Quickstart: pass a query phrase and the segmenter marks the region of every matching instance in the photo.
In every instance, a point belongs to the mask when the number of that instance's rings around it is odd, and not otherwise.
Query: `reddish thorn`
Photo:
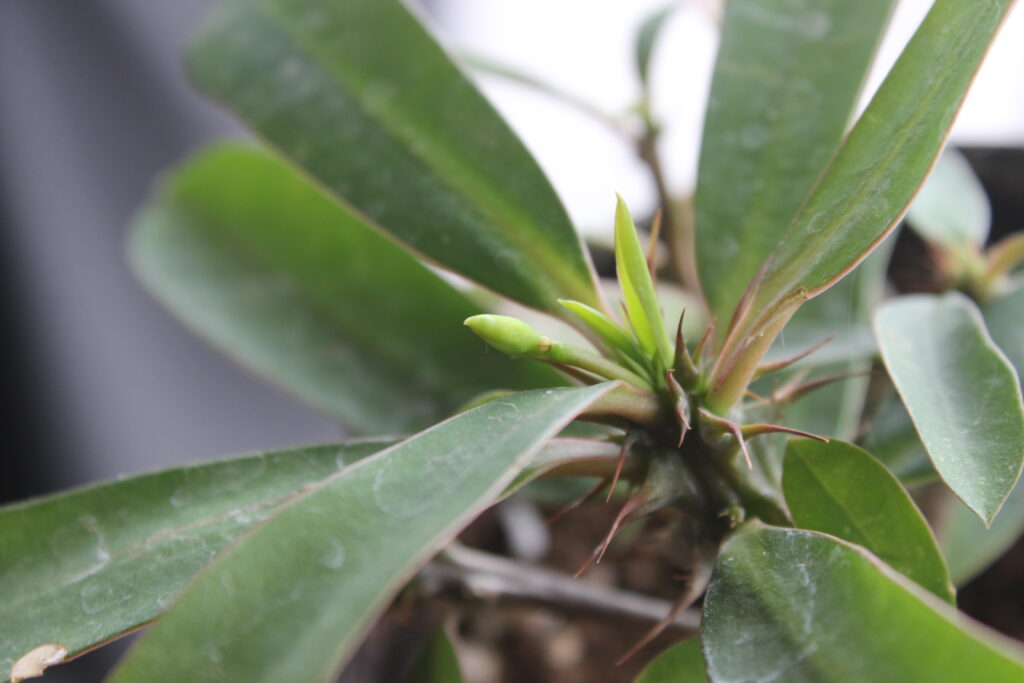
[[[729,421],[723,420],[723,423],[727,430],[734,435],[738,442],[749,470],[753,468],[752,460],[745,441],[742,430],[736,423]]]
[[[770,403],[770,400],[755,393],[753,391],[747,390],[744,395],[757,401],[761,403]]]
[[[635,496],[627,501],[620,510],[604,539],[595,549],[591,555],[575,573],[573,577],[577,578],[585,572],[593,564],[600,563],[624,519],[639,506],[640,502],[638,497]]]
[[[713,319],[709,324],[707,328],[694,350],[693,357],[699,362],[703,358],[705,347],[713,332],[715,324]]]
[[[762,377],[770,373],[781,370],[807,357],[835,339],[837,334],[833,333],[804,351],[784,360],[765,364],[757,368],[753,379]]]
[[[829,439],[825,437],[801,430],[784,426],[771,424],[753,424],[744,426],[742,430],[746,438],[753,438],[761,435],[773,433],[787,433],[817,440],[828,443]]]
[[[627,436],[622,443],[618,457],[615,471],[608,489],[607,497],[605,502],[610,502],[615,488],[618,483],[627,453],[631,446],[634,440],[631,436]]]
[[[580,498],[566,506],[551,516],[546,521],[547,526],[555,523],[569,512],[588,502],[598,495],[603,488],[608,483],[608,479],[601,479],[596,485]]]
[[[615,666],[621,666],[662,633],[672,624],[678,615],[693,603],[697,596],[693,594],[694,590],[685,590],[676,601],[666,616],[655,625],[623,655],[615,662]]]

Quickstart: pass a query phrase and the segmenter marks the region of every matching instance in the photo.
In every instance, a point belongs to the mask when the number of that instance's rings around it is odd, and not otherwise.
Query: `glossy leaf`
[[[13,662],[34,647],[57,641],[73,656],[138,627],[161,615],[189,580],[223,546],[294,498],[301,489],[390,444],[383,441],[365,441],[252,455],[146,474],[6,507],[0,509],[0,637],[0,680],[5,680]]]
[[[858,264],[896,225],[939,153],[975,72],[1013,0],[995,0],[984,3],[965,3],[960,0],[937,0],[871,101],[828,164],[760,276],[748,314],[732,333],[733,346],[742,345],[762,331],[775,330],[778,317],[788,315],[801,301],[824,291]]]
[[[909,224],[927,242],[955,250],[980,250],[985,244],[990,229],[991,212],[987,196],[979,180],[965,157],[954,148],[947,148],[937,161],[934,168],[908,210],[907,216]]]
[[[725,5],[722,35],[705,122],[696,193],[696,244],[701,285],[713,315],[719,320],[719,337],[723,336],[742,294],[777,245],[842,137],[894,0],[855,2],[844,0],[732,0]]]
[[[193,80],[337,198],[404,243],[439,264],[526,305],[561,313],[556,298],[572,298],[594,306],[600,305],[586,256],[562,205],[536,163],[501,119],[399,0],[227,0],[202,27],[189,53],[188,64]]]
[[[694,637],[681,643],[674,645],[656,657],[645,669],[634,683],[706,683],[708,679],[705,673],[699,637]]]
[[[439,628],[427,646],[417,659],[405,683],[462,683],[463,679],[454,647],[443,628]]]
[[[982,628],[855,546],[816,532],[751,525],[735,534],[724,546],[703,607],[702,642],[711,681],[784,680],[791,683],[940,681],[983,680],[989,683],[1011,683],[1024,677],[1024,659],[1018,645]]]
[[[941,544],[947,559],[952,577],[957,584],[964,584],[999,557],[1024,534],[1024,478],[1017,484],[989,529],[985,529],[975,516],[958,504],[950,506],[945,512]],[[1019,377],[1024,376],[1024,287],[995,299],[984,306],[982,312],[992,338],[1015,367]]]
[[[957,292],[938,297],[924,295],[901,297],[888,302],[876,315],[875,326],[883,360],[937,471],[953,492],[986,523],[990,524],[1018,478],[1024,459],[1024,412],[1018,375],[993,343],[974,304]]]
[[[138,217],[131,245],[131,263],[147,287],[191,328],[249,368],[279,384],[314,407],[360,432],[401,433],[431,424],[477,394],[496,388],[519,389],[562,384],[555,372],[529,361],[518,364],[491,352],[461,326],[464,318],[481,312],[462,295],[395,244],[368,228],[360,218],[329,200],[294,171],[263,152],[242,146],[220,146],[197,156],[176,171]]]
[[[897,479],[866,451],[845,442],[834,440],[827,443],[804,439],[790,441],[785,458],[783,484],[787,506],[797,527],[829,534],[866,548],[893,568],[947,602],[955,603],[955,595],[944,560],[929,526]]]
[[[426,561],[497,497],[543,444],[610,387],[606,384],[587,388],[537,390],[500,398],[450,419],[329,478],[250,533],[201,573],[170,612],[151,629],[112,676],[115,682],[222,681],[229,675],[233,680],[309,682],[331,679],[353,652],[369,628],[399,590]]]

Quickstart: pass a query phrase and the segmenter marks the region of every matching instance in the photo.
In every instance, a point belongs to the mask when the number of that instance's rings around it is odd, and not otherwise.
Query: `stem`
[[[658,622],[671,612],[672,605],[666,601],[575,579],[556,571],[504,558],[454,544],[420,572],[420,582],[430,590],[441,592],[454,590],[475,599],[520,602],[622,618],[629,618],[647,622]],[[696,610],[685,610],[670,623],[674,627],[693,631],[698,628],[700,616]]]
[[[663,426],[664,416],[661,403],[654,394],[634,388],[628,385],[622,385],[614,388],[596,400],[580,417],[587,418],[597,418],[609,416],[624,418],[634,423],[648,427],[655,428]]]
[[[610,360],[600,355],[559,342],[554,342],[550,348],[540,357],[555,363],[574,366],[588,371],[608,379],[617,379],[647,390],[651,390],[651,385],[646,379]]]

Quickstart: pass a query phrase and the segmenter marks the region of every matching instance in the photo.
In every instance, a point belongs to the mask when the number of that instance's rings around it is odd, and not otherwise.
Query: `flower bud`
[[[464,324],[489,344],[500,351],[515,356],[532,356],[541,355],[551,349],[552,341],[539,333],[528,324],[516,318],[499,315],[485,314],[473,316],[465,320]]]

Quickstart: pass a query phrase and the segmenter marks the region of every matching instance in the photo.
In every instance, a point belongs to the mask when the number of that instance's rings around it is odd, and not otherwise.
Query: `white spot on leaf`
[[[48,643],[37,647],[31,650],[15,662],[10,671],[9,677],[12,683],[17,683],[25,679],[41,676],[47,667],[62,662],[68,650],[62,644]]]

